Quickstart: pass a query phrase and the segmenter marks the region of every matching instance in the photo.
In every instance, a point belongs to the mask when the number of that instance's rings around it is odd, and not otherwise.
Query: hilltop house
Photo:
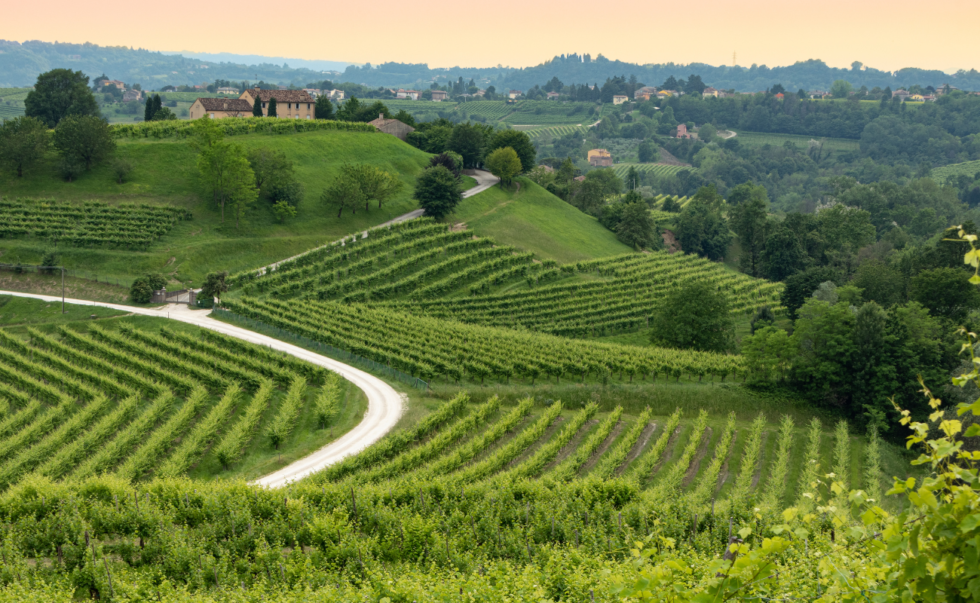
[[[447,91],[439,90],[432,90],[431,100],[436,102],[440,102],[446,100],[448,95]]]
[[[676,91],[668,90],[661,90],[656,93],[656,96],[661,99],[669,98],[673,96],[677,95]]]
[[[609,167],[613,165],[613,160],[609,151],[605,149],[593,149],[588,152],[588,161],[591,166],[596,167]]]
[[[321,91],[316,89],[303,89],[306,93],[310,95],[310,97],[314,99],[315,100],[321,95]]]
[[[142,91],[133,89],[124,92],[122,99],[123,102],[137,101],[141,100],[142,96]]]
[[[627,95],[613,95],[613,105],[619,105],[628,102],[629,98]]]
[[[192,105],[189,110],[189,119],[198,119],[207,115],[212,119],[217,119],[229,117],[247,117],[252,115],[253,103],[243,99],[238,99],[216,98],[211,97],[207,98],[198,98]]]
[[[379,118],[368,123],[375,127],[380,131],[394,136],[404,141],[406,140],[408,134],[416,129],[396,119],[385,119],[383,114],[379,114]]]
[[[892,98],[898,98],[901,102],[907,101],[910,95],[908,91],[904,89],[899,89],[893,92]]]
[[[706,87],[702,93],[702,97],[713,97],[718,98],[720,95],[720,91],[712,87]]]
[[[512,100],[516,99],[522,96],[523,92],[519,90],[510,90],[508,93],[508,98]]]
[[[560,94],[556,92],[548,92],[547,95],[547,99],[550,100],[555,100],[559,98]]]
[[[275,98],[277,107],[277,117],[281,118],[304,119],[313,119],[314,113],[314,100],[305,90],[265,90],[257,87],[243,91],[240,99],[249,102],[249,112],[257,97],[261,101],[263,116],[268,116],[268,104],[271,98]]]
[[[401,99],[418,100],[419,96],[419,91],[411,90],[399,89],[396,93],[396,98]]]
[[[125,90],[126,87],[124,82],[116,80],[101,80],[101,86],[99,87],[114,86],[120,90]]]
[[[692,136],[687,130],[686,124],[679,124],[677,127],[677,132],[676,137],[680,139],[681,138],[692,138]]]
[[[634,92],[634,100],[637,101],[643,100],[644,101],[648,101],[652,96],[656,96],[657,90],[655,87],[647,86],[640,88]]]

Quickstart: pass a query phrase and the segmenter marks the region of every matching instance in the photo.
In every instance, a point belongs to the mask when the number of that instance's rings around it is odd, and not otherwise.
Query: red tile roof
[[[222,111],[241,112],[251,114],[253,106],[249,101],[242,99],[210,98],[198,98],[197,100],[201,103],[205,110],[209,112],[214,111]]]
[[[300,102],[313,103],[314,99],[304,90],[269,90],[252,88],[245,91],[243,94],[248,93],[253,99],[257,96],[264,102],[268,102],[270,98],[275,98],[277,103],[286,102]]]

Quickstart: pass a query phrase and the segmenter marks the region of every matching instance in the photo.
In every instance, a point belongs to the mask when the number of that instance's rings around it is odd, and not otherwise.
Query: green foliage
[[[136,279],[131,286],[130,291],[130,300],[135,303],[145,304],[150,302],[154,291],[163,289],[166,284],[166,279],[158,274],[150,274]]]
[[[266,116],[270,118],[274,118],[278,117],[277,114],[277,102],[274,97],[270,97],[268,103]]]
[[[713,186],[701,188],[684,208],[676,220],[675,234],[685,252],[694,253],[715,261],[723,259],[732,238],[732,234],[723,216],[725,201],[717,192]]]
[[[536,167],[536,151],[527,133],[516,130],[500,130],[493,134],[484,150],[484,154],[489,162],[489,158],[495,150],[503,148],[511,148],[516,154],[519,159],[521,167],[518,173],[525,173]]]
[[[514,149],[507,147],[499,147],[488,154],[485,159],[485,164],[487,168],[491,173],[499,178],[501,186],[510,185],[514,177],[518,175],[521,171],[521,161]]]
[[[289,436],[295,427],[304,403],[304,396],[306,389],[306,379],[298,375],[290,385],[285,397],[281,402],[279,408],[266,429],[266,434],[274,448],[278,450],[280,446]]]
[[[945,317],[953,321],[962,321],[970,311],[980,307],[980,291],[964,279],[962,270],[950,268],[938,268],[923,271],[911,279],[909,295],[911,299],[916,301],[930,310],[933,315]]]
[[[618,223],[615,227],[617,238],[625,244],[636,248],[659,249],[664,246],[645,202],[639,200],[625,203]]]
[[[263,117],[261,98],[257,95],[253,103],[252,112],[252,117]],[[318,120],[319,119],[319,115],[317,115]]]
[[[25,100],[26,115],[37,119],[51,128],[57,127],[64,118],[71,116],[89,116],[97,118],[99,114],[99,109],[93,94],[88,85],[90,79],[80,71],[74,72],[68,69],[55,69],[39,75],[32,91],[27,96]]]
[[[729,311],[729,300],[725,294],[706,282],[695,281],[678,288],[666,296],[661,306],[651,320],[651,342],[665,347],[716,352],[723,352],[731,350],[733,346],[734,323]]]
[[[32,117],[22,116],[9,120],[5,120],[0,127],[0,165],[15,172],[18,177],[22,177],[25,169],[29,170],[43,158],[49,144],[47,128],[43,122]]]
[[[341,392],[339,375],[331,373],[325,380],[323,385],[314,402],[314,411],[319,428],[323,429],[330,426],[340,409],[340,402]]]
[[[217,130],[212,127],[202,127],[199,139],[207,142],[201,142],[198,167],[205,193],[220,209],[223,222],[226,207],[230,206],[235,215],[236,227],[240,226],[240,220],[245,211],[258,197],[255,175],[244,149],[236,145],[222,142]],[[195,121],[208,125],[212,120],[203,118]]]
[[[754,276],[762,276],[762,257],[766,241],[768,210],[768,197],[764,187],[746,183],[734,188],[730,193],[728,201],[730,207],[729,218],[732,229],[738,237],[741,248],[741,254],[739,258],[740,269],[745,273]]]
[[[177,117],[170,108],[166,107],[161,107],[156,109],[151,120],[156,121],[167,121],[176,120]]]
[[[441,219],[452,212],[462,199],[462,195],[459,182],[448,169],[442,166],[437,166],[425,170],[418,178],[413,196],[428,216],[437,220]]]
[[[83,166],[87,170],[104,161],[115,152],[116,144],[107,122],[103,119],[95,116],[87,115],[76,116],[72,115],[60,120],[54,134],[53,141],[54,146],[62,156],[63,161]]]
[[[314,107],[315,119],[329,120],[334,119],[334,108],[333,103],[328,96],[321,95],[317,99]]]

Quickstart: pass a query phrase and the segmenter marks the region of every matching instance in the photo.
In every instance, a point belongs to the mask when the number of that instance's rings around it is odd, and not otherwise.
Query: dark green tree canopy
[[[725,203],[713,185],[702,188],[684,208],[676,221],[676,234],[684,252],[694,253],[715,261],[724,259],[732,234],[723,215]]]
[[[730,351],[734,345],[734,322],[731,316],[728,299],[726,293],[719,291],[716,286],[704,281],[693,281],[672,291],[664,300],[661,306],[651,319],[651,341],[656,345],[673,348],[718,352]]]
[[[536,150],[528,134],[524,132],[516,130],[502,130],[497,132],[491,137],[487,146],[484,152],[484,156],[488,156],[495,150],[501,148],[510,147],[515,151],[521,163],[522,168],[520,173],[525,173],[536,167]]]
[[[54,133],[54,145],[65,161],[81,165],[87,170],[105,160],[115,151],[116,143],[106,120],[102,118],[90,115],[68,116],[60,122]]]
[[[46,125],[36,118],[25,116],[21,116],[4,122],[0,127],[0,165],[16,172],[18,177],[23,176],[24,169],[28,169],[42,159],[49,143],[48,133]]]
[[[418,202],[420,207],[425,210],[425,215],[438,220],[451,213],[462,199],[460,184],[456,177],[447,169],[441,165],[425,170],[418,178],[413,196]]]
[[[29,92],[25,100],[25,112],[27,116],[36,118],[44,123],[50,128],[55,128],[66,116],[96,116],[100,114],[97,102],[89,86],[89,78],[79,71],[75,72],[68,69],[54,69],[38,76],[34,91]]]

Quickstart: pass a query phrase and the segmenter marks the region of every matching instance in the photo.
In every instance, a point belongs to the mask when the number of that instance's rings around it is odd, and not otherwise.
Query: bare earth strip
[[[273,473],[251,483],[271,488],[282,487],[361,451],[378,441],[394,428],[403,412],[403,402],[399,393],[381,379],[351,366],[270,337],[209,318],[209,311],[191,310],[185,305],[173,304],[154,309],[140,308],[85,300],[65,299],[66,303],[75,305],[105,307],[129,313],[175,320],[211,330],[252,343],[269,347],[338,373],[364,392],[368,401],[368,408],[361,422],[341,438],[309,455]],[[0,295],[38,299],[49,302],[60,302],[62,298],[0,290]]]
[[[657,426],[657,422],[652,422],[646,426],[625,460],[616,471],[616,475],[621,475],[629,466],[645,449],[651,438],[656,430]]]
[[[697,475],[700,469],[701,462],[706,455],[711,438],[712,432],[711,427],[706,427],[696,454],[689,467],[683,479],[682,487],[686,489]]]
[[[619,420],[599,448],[585,464],[580,471],[580,475],[584,476],[588,474],[606,451],[619,436],[625,426],[624,421]]]

